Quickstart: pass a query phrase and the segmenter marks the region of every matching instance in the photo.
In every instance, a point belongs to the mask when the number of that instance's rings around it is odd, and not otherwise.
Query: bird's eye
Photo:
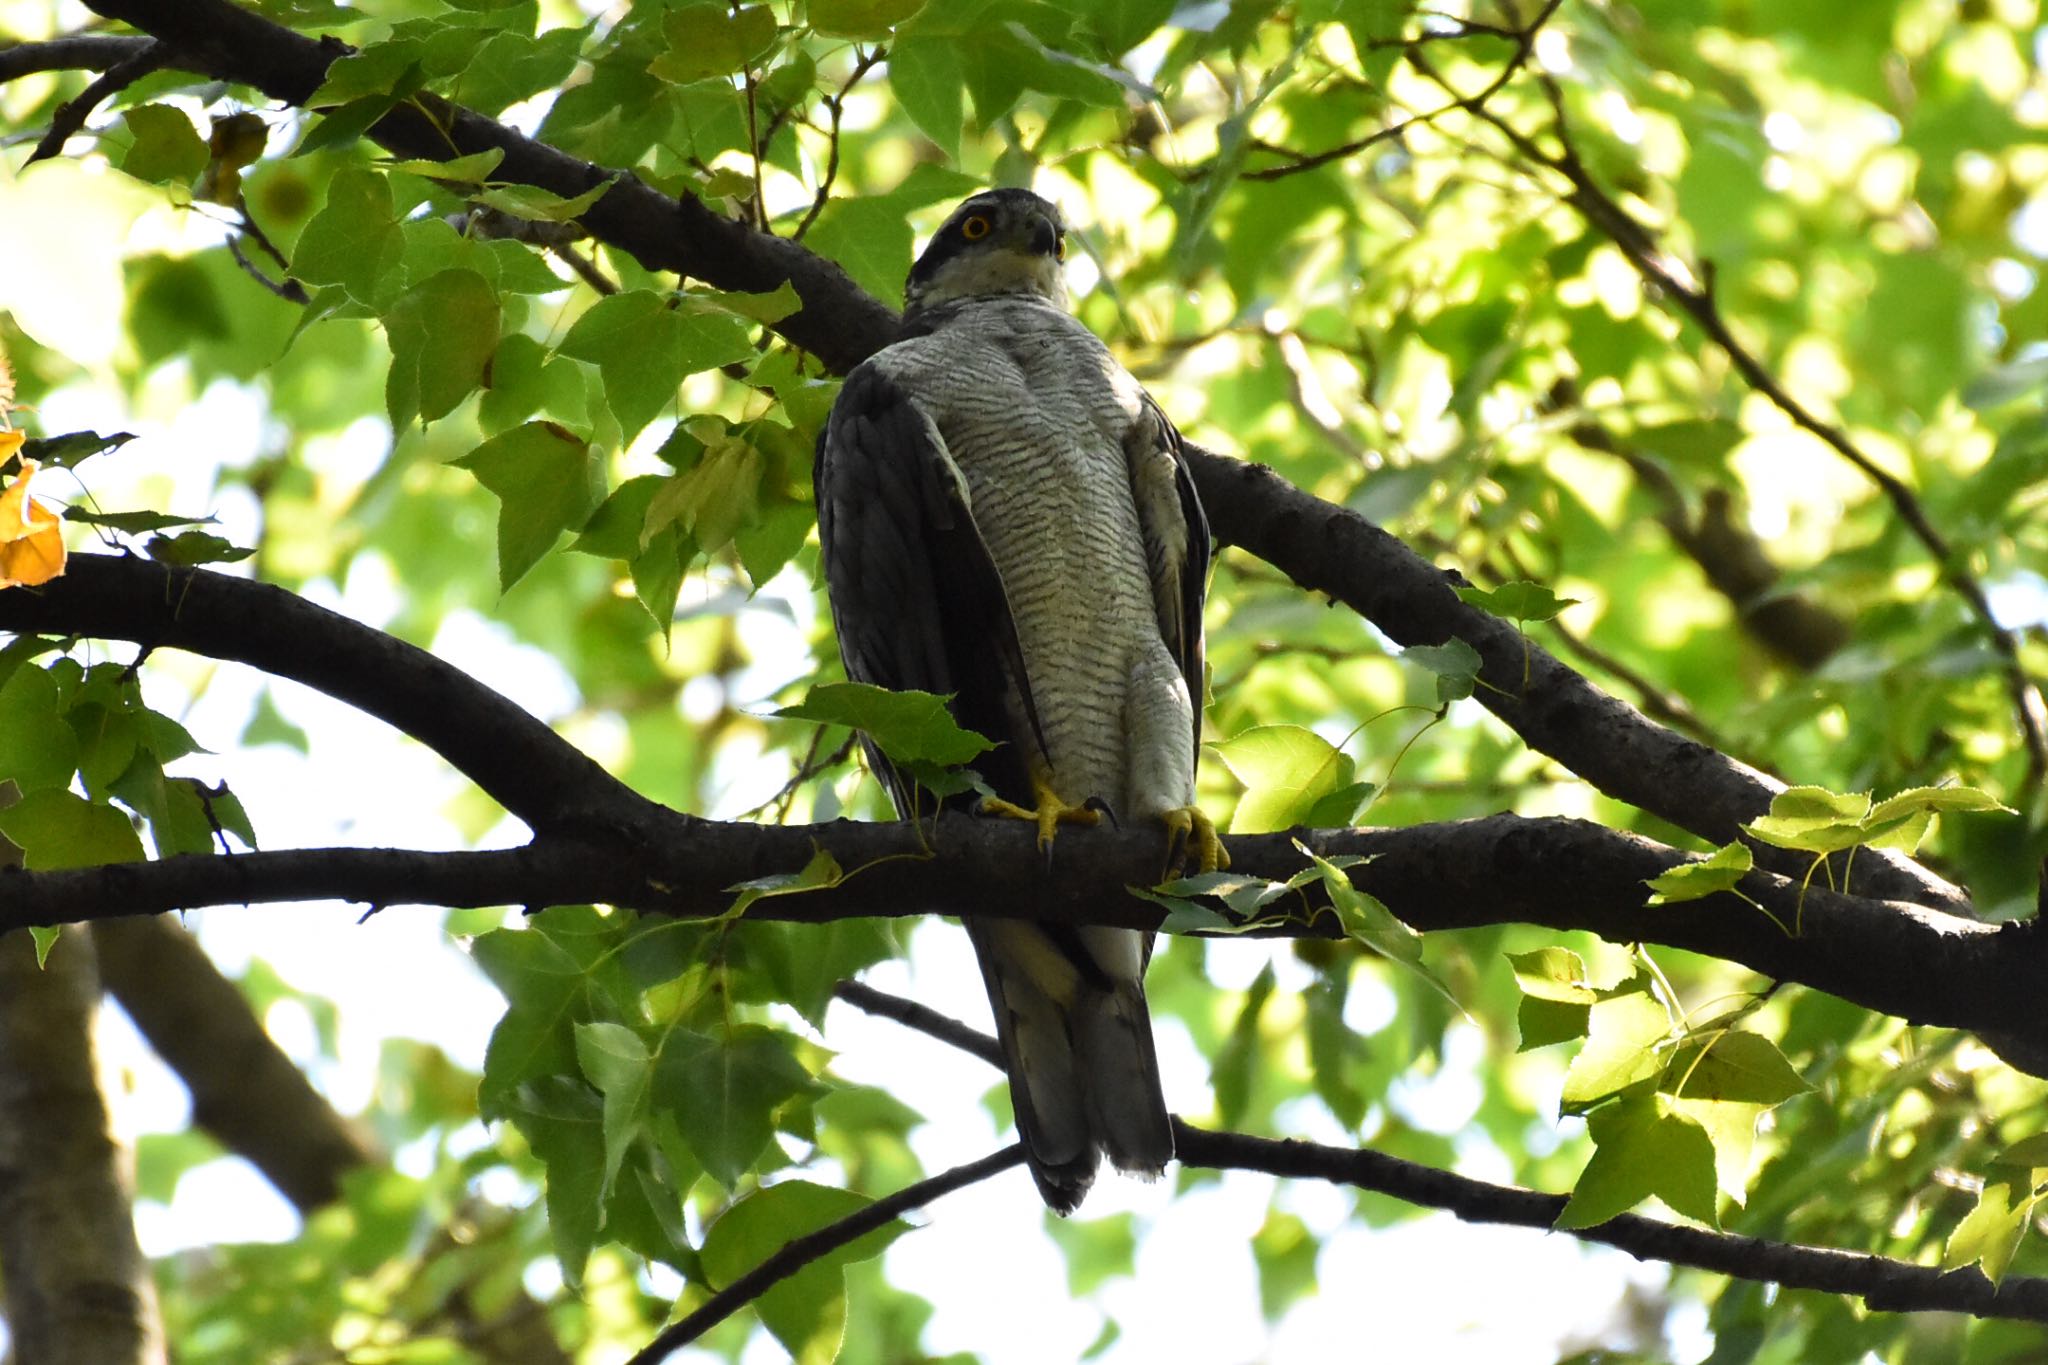
[[[1055,259],[1063,262],[1068,253],[1066,237],[1062,235],[1057,238],[1055,250]]]
[[[987,217],[980,215],[972,215],[963,220],[960,226],[961,235],[968,241],[975,241],[984,237],[991,231],[992,225]]]

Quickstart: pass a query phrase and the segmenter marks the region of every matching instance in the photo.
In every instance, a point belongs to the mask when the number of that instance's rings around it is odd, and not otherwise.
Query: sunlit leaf
[[[802,701],[774,712],[777,717],[848,726],[864,733],[891,758],[902,761],[924,761],[949,766],[961,765],[995,746],[991,740],[959,726],[945,707],[946,698],[918,691],[894,691],[861,683],[829,683],[812,687]]]

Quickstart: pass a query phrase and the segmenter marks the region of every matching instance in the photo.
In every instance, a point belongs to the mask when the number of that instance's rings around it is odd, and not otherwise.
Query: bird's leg
[[[1169,877],[1177,866],[1183,866],[1190,851],[1195,855],[1196,871],[1203,873],[1213,872],[1229,867],[1230,861],[1213,821],[1195,805],[1169,809],[1162,816],[1169,833],[1168,860],[1167,870]]]
[[[1054,790],[1044,773],[1035,772],[1031,775],[1036,807],[1025,807],[997,797],[984,798],[978,809],[981,814],[1028,820],[1038,826],[1038,847],[1050,858],[1052,842],[1059,825],[1093,826],[1101,822],[1106,807],[1096,799],[1079,805],[1068,804]]]

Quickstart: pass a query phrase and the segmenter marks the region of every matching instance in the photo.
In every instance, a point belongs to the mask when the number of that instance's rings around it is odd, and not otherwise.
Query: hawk
[[[995,796],[980,811],[1032,820],[1047,851],[1059,824],[1165,822],[1171,855],[1186,849],[1206,871],[1223,857],[1213,824],[1193,805],[1203,677],[1202,611],[1211,542],[1177,431],[1140,384],[1065,307],[1066,228],[1055,205],[1024,189],[993,189],[970,197],[950,216],[908,274],[903,337],[851,372],[820,436],[814,479],[825,578],[846,671],[854,681],[947,694],[958,722],[1001,743],[973,765]],[[1047,1204],[1064,1215],[1079,1205],[1104,1154],[1119,1169],[1155,1177],[1174,1154],[1142,983],[1152,935],[1131,930],[970,918],[1030,1169]],[[905,817],[935,807],[872,746],[868,755]]]

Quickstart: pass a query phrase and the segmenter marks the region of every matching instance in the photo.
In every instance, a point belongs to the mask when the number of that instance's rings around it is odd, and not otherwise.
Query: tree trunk
[[[167,1359],[150,1271],[137,1242],[131,1213],[132,1157],[114,1138],[98,1083],[93,1034],[100,989],[91,937],[81,930],[66,929],[40,968],[30,934],[21,931],[0,938],[0,1269],[15,1359],[30,1365],[164,1365]]]

